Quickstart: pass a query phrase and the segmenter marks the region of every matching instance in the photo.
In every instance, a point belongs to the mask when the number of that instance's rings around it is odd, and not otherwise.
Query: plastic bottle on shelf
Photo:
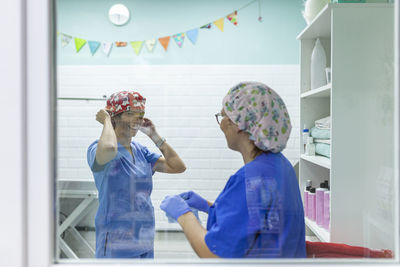
[[[308,195],[308,218],[313,221],[315,221],[315,212],[316,212],[315,208],[316,202],[315,193],[316,191],[314,187],[312,187],[309,192]]]
[[[324,192],[324,214],[323,225],[322,225],[324,229],[326,229],[328,232],[330,229],[330,192],[329,190]]]
[[[324,182],[322,183],[320,183],[320,188],[316,189],[316,221],[317,225],[321,226],[323,225],[324,217],[324,192],[329,190],[327,189],[328,185]]]
[[[317,38],[312,52],[311,59],[311,70],[310,74],[311,82],[311,89],[315,89],[325,85],[327,84],[326,77],[326,56],[325,51],[323,47],[319,38]]]
[[[305,149],[305,154],[308,156],[315,156],[315,144],[313,142],[313,137],[308,137],[307,139],[307,143]]]
[[[308,128],[307,130],[305,123],[304,126],[302,134],[302,145],[303,143],[302,149],[303,149],[302,153],[305,154],[306,150],[306,146],[308,137],[310,137],[310,133]]]
[[[329,182],[328,180],[324,180],[324,184],[325,183],[327,189],[329,190],[330,189]]]
[[[303,193],[304,211],[304,216],[307,216],[308,210],[308,193],[310,189],[312,184],[311,180],[307,180],[306,183],[306,185]]]

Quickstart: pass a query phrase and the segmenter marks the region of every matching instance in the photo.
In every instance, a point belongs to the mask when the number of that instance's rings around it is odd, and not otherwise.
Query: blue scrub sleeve
[[[88,164],[93,172],[95,171],[94,168],[95,159],[96,155],[97,146],[97,142],[98,141],[94,142],[88,147],[87,154],[87,160]]]
[[[247,249],[248,231],[248,213],[246,201],[246,193],[243,178],[235,175],[232,175],[224,190],[218,198],[213,206],[210,207],[210,212],[214,213],[215,217],[215,222],[210,227],[205,237],[205,241],[210,251],[219,256],[227,258],[238,257],[243,257]]]
[[[154,166],[157,161],[161,156],[160,154],[152,152],[146,147],[144,146],[140,146],[141,151],[143,154],[146,160],[150,163],[151,163],[151,168],[153,169]]]

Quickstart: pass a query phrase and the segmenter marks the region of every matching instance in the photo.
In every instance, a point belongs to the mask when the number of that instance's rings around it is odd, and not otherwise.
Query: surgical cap
[[[106,110],[110,112],[111,117],[127,111],[138,111],[145,112],[145,105],[146,99],[141,95],[137,92],[131,91],[122,91],[120,92],[114,93],[107,99]]]
[[[250,140],[254,141],[255,146],[264,151],[270,151],[276,154],[285,148],[291,132],[291,124],[289,114],[283,101],[277,93],[266,85],[258,82],[243,82],[231,88],[223,100],[223,107],[225,112],[232,122],[236,124],[240,130],[246,131],[249,135]]]

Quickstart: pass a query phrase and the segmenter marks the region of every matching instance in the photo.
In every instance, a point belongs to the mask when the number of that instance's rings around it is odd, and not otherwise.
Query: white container
[[[315,89],[325,85],[327,84],[326,77],[326,54],[324,49],[321,43],[319,38],[317,38],[315,45],[312,52],[311,59],[311,89]]]
[[[326,80],[328,84],[331,83],[331,69],[332,68],[328,67],[325,69],[326,75]]]
[[[305,124],[303,129],[302,136],[302,145],[303,143],[302,149],[302,153],[305,154],[306,150],[306,146],[308,137],[310,137],[310,133],[309,129],[306,128],[306,126]]]
[[[323,8],[324,6],[330,2],[330,0],[307,0],[305,3],[304,11],[303,12],[303,16],[308,24],[310,24],[312,21],[318,14]]]
[[[315,156],[315,144],[313,142],[313,137],[308,137],[306,146],[305,150],[305,154],[308,156]]]

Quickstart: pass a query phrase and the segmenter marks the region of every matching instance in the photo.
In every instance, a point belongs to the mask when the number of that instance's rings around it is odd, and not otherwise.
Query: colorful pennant
[[[207,23],[209,24],[206,24],[200,27],[200,29],[211,29],[212,23]]]
[[[153,40],[146,40],[145,43],[146,46],[148,51],[151,53],[153,50],[156,44],[156,39],[151,39]]]
[[[115,43],[116,47],[126,47],[127,46],[127,42],[117,41]]]
[[[72,38],[72,36],[64,34],[61,34],[61,41],[62,47],[63,47],[67,46],[70,42]]]
[[[94,41],[88,41],[88,43],[90,50],[91,54],[94,55],[99,47],[100,46],[100,42]]]
[[[234,12],[228,15],[227,14],[227,19],[231,22],[236,26],[237,26],[237,11],[234,11]]]
[[[112,42],[103,42],[102,45],[102,49],[103,53],[107,56],[109,56],[110,53],[112,48],[113,44]]]
[[[170,38],[170,36],[166,36],[168,37],[163,37],[158,39],[162,46],[164,47],[164,48],[166,52],[169,44]]]
[[[79,38],[75,37],[74,40],[75,40],[75,44],[76,52],[79,52],[82,47],[86,44],[86,40]]]
[[[224,28],[224,18],[221,18],[215,21],[214,20],[214,24],[223,32]]]
[[[172,36],[177,44],[180,48],[182,47],[185,35],[185,33],[178,33],[180,34],[176,34]]]
[[[191,42],[194,44],[196,43],[198,34],[198,29],[196,28],[191,30],[187,32],[186,33],[186,34]]]
[[[130,43],[134,50],[137,56],[138,54],[139,56],[140,51],[142,47],[143,41],[133,41],[135,42],[130,42]]]

